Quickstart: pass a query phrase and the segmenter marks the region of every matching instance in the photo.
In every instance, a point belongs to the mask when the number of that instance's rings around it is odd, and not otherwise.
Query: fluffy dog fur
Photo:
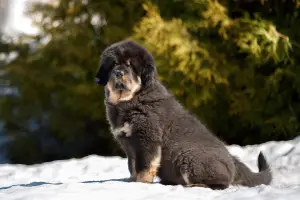
[[[215,189],[225,189],[231,184],[238,184],[246,186],[254,186],[260,184],[269,184],[272,178],[269,166],[261,152],[258,158],[259,173],[251,172],[249,168],[229,153],[225,145],[192,114],[188,112],[162,84],[157,77],[157,71],[153,57],[145,48],[133,41],[121,41],[106,48],[101,55],[99,68],[96,77],[96,83],[105,88],[105,101],[107,118],[114,136],[128,156],[128,166],[132,181],[148,183],[152,182],[154,177],[158,176],[163,184],[209,187]]]

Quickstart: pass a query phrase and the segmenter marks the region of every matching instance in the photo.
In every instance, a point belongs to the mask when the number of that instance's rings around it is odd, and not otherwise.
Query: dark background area
[[[243,1],[223,0],[185,1],[177,0],[151,1],[137,0],[133,1],[121,0],[59,0],[56,4],[36,3],[30,5],[27,14],[31,17],[39,31],[37,35],[20,34],[17,38],[11,38],[2,32],[0,43],[0,120],[2,124],[0,153],[5,153],[10,163],[32,164],[60,159],[77,158],[93,154],[107,156],[124,155],[110,134],[105,114],[103,90],[95,84],[94,77],[98,67],[99,57],[104,48],[115,42],[126,39],[131,39],[141,43],[154,55],[158,69],[160,79],[185,107],[195,114],[217,135],[228,144],[250,145],[273,140],[289,140],[299,135],[300,97],[300,28],[300,1],[272,0],[268,1],[254,0]],[[5,9],[0,9],[0,27],[4,21]],[[13,54],[17,55],[12,61],[7,59]]]

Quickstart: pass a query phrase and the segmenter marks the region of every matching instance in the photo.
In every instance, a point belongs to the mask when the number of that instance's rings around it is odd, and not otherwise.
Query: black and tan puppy
[[[199,121],[195,116],[188,112],[162,84],[158,79],[156,66],[153,57],[145,48],[133,41],[122,41],[107,47],[101,55],[100,64],[96,77],[97,84],[105,87],[105,102],[108,121],[114,136],[128,156],[128,165],[132,181],[150,183],[156,175],[160,178],[162,184],[196,185],[216,189],[225,189],[231,184],[239,184],[247,186],[254,186],[260,184],[269,184],[272,178],[269,167],[263,155],[259,154],[258,163],[260,172],[254,173],[235,157],[230,154],[224,144]]]

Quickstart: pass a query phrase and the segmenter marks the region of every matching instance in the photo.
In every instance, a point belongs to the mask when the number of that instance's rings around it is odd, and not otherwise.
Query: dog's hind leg
[[[192,183],[188,183],[183,186],[188,187],[199,187],[210,188],[214,190],[220,190],[228,188],[230,184],[230,180],[226,177],[223,177],[224,178],[222,181],[222,177],[218,177],[213,178],[213,177],[208,180],[204,180],[196,181]]]
[[[215,190],[224,189],[228,188],[231,183],[233,179],[234,171],[234,165],[230,161],[226,162],[223,160],[215,160],[209,159],[207,160],[204,158],[198,162],[193,162],[189,163],[186,173],[183,173],[182,176],[185,181],[185,185],[190,186],[194,186],[207,187]]]

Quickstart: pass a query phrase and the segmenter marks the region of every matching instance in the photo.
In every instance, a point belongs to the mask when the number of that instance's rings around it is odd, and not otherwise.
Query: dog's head
[[[117,104],[122,101],[128,101],[132,99],[136,93],[150,86],[154,82],[157,77],[157,73],[153,57],[145,48],[135,42],[128,40],[130,41],[124,41],[113,44],[105,49],[101,55],[100,60],[100,65],[95,78],[97,84],[105,87],[106,97],[109,102],[113,104]]]

